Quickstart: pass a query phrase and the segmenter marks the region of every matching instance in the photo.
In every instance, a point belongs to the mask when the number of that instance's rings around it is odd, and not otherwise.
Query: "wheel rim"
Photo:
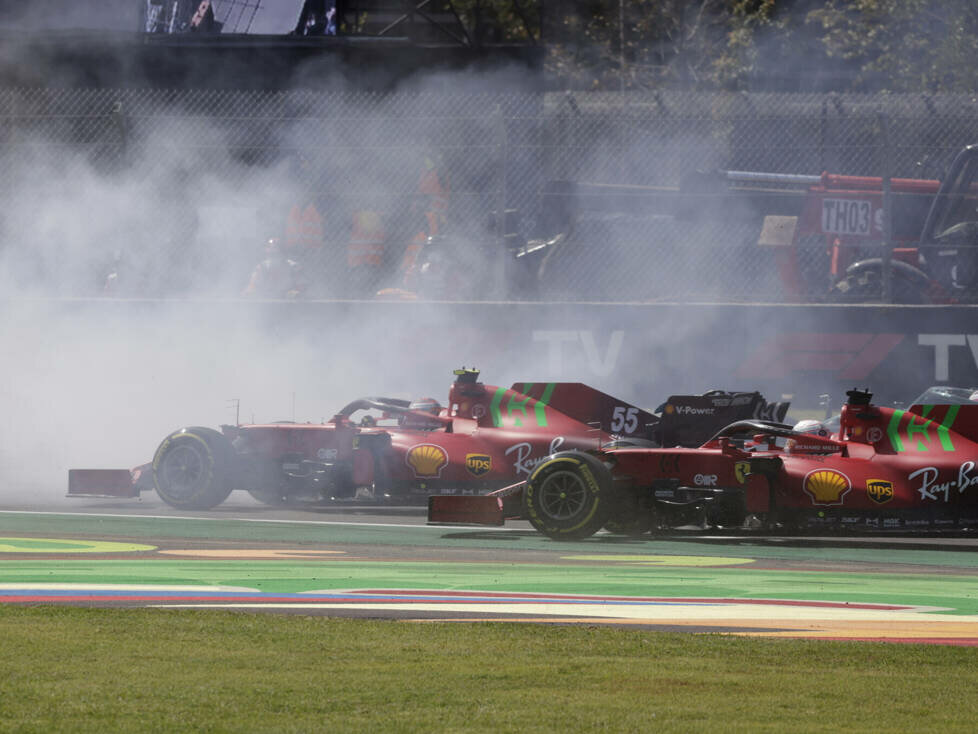
[[[197,491],[205,474],[205,466],[200,453],[190,446],[177,446],[167,452],[161,464],[162,486],[169,495],[176,497],[184,497],[192,495]]]
[[[586,507],[588,500],[588,490],[576,472],[565,470],[561,470],[548,475],[542,482],[538,493],[541,511],[554,520],[565,520],[576,516]]]

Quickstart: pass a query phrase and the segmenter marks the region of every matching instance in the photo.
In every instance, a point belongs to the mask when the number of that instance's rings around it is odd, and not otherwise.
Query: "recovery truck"
[[[552,221],[560,222],[562,231],[572,228],[566,222],[587,212],[613,212],[667,215],[687,220],[703,217],[735,218],[760,224],[757,242],[774,259],[786,299],[801,302],[861,302],[881,300],[884,265],[888,260],[891,279],[890,301],[902,303],[978,302],[978,275],[975,263],[978,244],[978,145],[964,147],[955,157],[943,179],[890,178],[889,183],[891,207],[888,257],[883,255],[886,236],[884,178],[833,174],[809,175],[726,170],[685,174],[678,188],[553,182],[544,194]]]

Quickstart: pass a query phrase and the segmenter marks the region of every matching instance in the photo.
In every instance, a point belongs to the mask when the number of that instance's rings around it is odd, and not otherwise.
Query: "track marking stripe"
[[[417,529],[425,529],[441,533],[445,533],[445,527],[425,524],[369,523],[334,521],[297,520],[262,518],[246,518],[206,517],[175,515],[133,515],[113,513],[93,513],[81,512],[69,513],[40,511],[0,510],[0,514],[8,514],[53,516],[71,518],[121,518],[131,520],[178,520],[182,521],[259,523],[324,526],[342,526]],[[524,528],[486,527],[485,530],[497,532],[529,532]]]
[[[755,559],[717,556],[646,555],[581,555],[561,556],[563,560],[624,563],[635,565],[664,566],[716,566],[745,565],[755,563]]]
[[[0,554],[73,554],[106,553],[127,553],[152,551],[157,549],[156,545],[77,539],[43,538],[28,537],[0,537]]]
[[[302,560],[332,557],[346,555],[346,551],[332,550],[274,549],[245,549],[166,549],[158,551],[162,555],[169,555],[181,557],[228,559],[248,559],[252,560],[287,559],[293,559]]]

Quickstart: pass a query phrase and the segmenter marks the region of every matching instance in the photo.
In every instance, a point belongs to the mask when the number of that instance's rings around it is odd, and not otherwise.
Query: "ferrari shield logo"
[[[886,480],[876,479],[868,479],[866,482],[866,491],[869,498],[878,504],[884,504],[892,500],[894,493],[892,482]]]
[[[491,470],[491,456],[482,454],[466,454],[465,465],[468,472],[476,477],[483,476]]]
[[[750,463],[746,461],[736,462],[734,466],[734,472],[738,483],[742,485],[747,483],[747,478],[750,473]]]

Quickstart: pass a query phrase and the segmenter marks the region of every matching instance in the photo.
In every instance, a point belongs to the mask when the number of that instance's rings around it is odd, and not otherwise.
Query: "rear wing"
[[[767,402],[759,392],[730,392],[714,390],[701,395],[671,396],[657,411],[658,415],[643,410],[582,383],[515,383],[511,389],[545,404],[582,423],[594,425],[609,434],[620,437],[648,439],[662,446],[681,446],[698,447],[724,427],[736,421],[754,419],[782,423],[790,406],[788,402]]]
[[[755,420],[783,423],[789,407],[789,402],[767,402],[759,392],[737,392],[711,391],[702,395],[692,396],[672,396],[659,408],[660,418],[650,437],[662,446],[680,446],[699,447],[725,427],[738,421]]]
[[[626,437],[646,437],[650,427],[658,422],[658,418],[653,414],[582,383],[513,383],[511,390],[521,393],[581,423],[592,425],[609,434]]]

